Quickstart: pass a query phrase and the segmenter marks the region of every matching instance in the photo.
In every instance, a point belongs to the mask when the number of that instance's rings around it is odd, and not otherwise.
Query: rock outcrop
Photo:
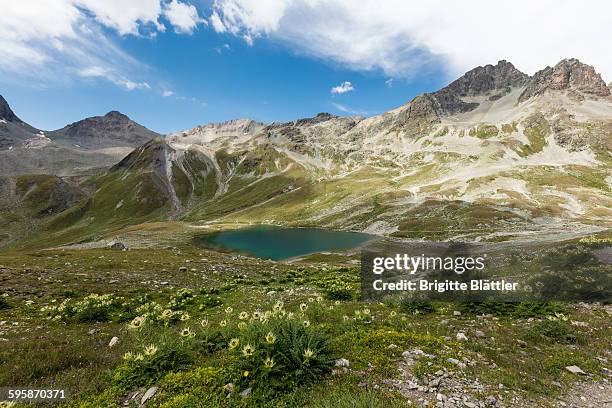
[[[19,121],[17,122],[21,122],[21,121],[14,113],[11,109],[8,103],[1,94],[0,96],[0,119],[2,119],[6,121],[14,122]]]
[[[476,102],[467,102],[461,99],[466,97],[487,96],[493,100],[499,98],[507,93],[514,87],[524,86],[529,77],[514,67],[512,63],[502,60],[495,65],[480,66],[469,71],[446,87],[430,95],[435,103],[438,114],[443,115],[452,115],[458,113],[467,112],[474,109],[480,105]]]
[[[558,63],[555,67],[548,67],[536,73],[529,81],[519,100],[521,102],[550,90],[557,91],[566,90],[576,92],[580,96],[589,98],[598,97],[606,97],[612,93],[601,77],[592,66],[583,63],[576,59],[564,59]]]

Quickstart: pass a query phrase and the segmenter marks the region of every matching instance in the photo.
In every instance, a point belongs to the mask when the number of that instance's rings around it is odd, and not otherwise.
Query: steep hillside
[[[37,137],[43,133],[19,119],[11,109],[7,101],[0,94],[0,151],[11,149],[15,147],[20,146],[27,140]]]
[[[135,150],[104,174],[91,177],[82,184],[93,192],[77,204],[48,221],[45,225],[45,230],[48,235],[30,240],[34,242],[58,242],[86,240],[128,225],[146,221],[175,218],[195,201],[207,200],[213,197],[217,188],[215,177],[214,164],[205,155],[193,150],[181,150],[172,148],[160,138],[155,138]]]
[[[18,239],[26,237],[40,226],[45,220],[70,208],[85,196],[85,192],[75,184],[55,176],[45,175],[24,175],[15,177],[0,177],[0,245],[6,245]]]
[[[214,154],[229,155],[233,167],[225,172],[236,191],[250,198],[249,189],[269,192],[277,188],[273,197],[263,193],[256,204],[244,199],[233,208],[219,205],[230,198],[221,196],[215,202],[203,203],[186,216],[191,221],[207,220],[275,222],[310,224],[419,237],[433,234],[474,235],[501,230],[519,230],[526,224],[577,222],[600,226],[612,223],[611,171],[612,131],[612,105],[608,89],[592,68],[573,60],[565,60],[545,72],[563,72],[563,81],[541,79],[548,76],[540,73],[530,78],[516,70],[510,63],[502,61],[496,65],[476,68],[441,91],[420,96],[404,106],[380,116],[364,119],[356,117],[342,118],[323,113],[314,118],[267,126],[249,140],[239,140]],[[255,155],[260,162],[248,170],[238,164],[253,162]],[[541,87],[541,83],[559,83],[554,86]],[[211,146],[211,140],[201,144]]]
[[[450,239],[501,240],[517,238],[532,230],[551,230],[577,233],[612,227],[612,100],[610,91],[593,68],[576,60],[564,60],[552,68],[546,68],[530,78],[505,61],[473,69],[438,92],[421,95],[397,109],[375,117],[338,117],[323,112],[315,117],[267,125],[244,119],[207,125],[159,138],[138,148],[107,173],[88,180],[96,191],[89,199],[55,217],[48,227],[58,242],[91,239],[119,227],[148,220],[174,219],[192,224],[225,223],[274,223],[358,230],[401,237]]]

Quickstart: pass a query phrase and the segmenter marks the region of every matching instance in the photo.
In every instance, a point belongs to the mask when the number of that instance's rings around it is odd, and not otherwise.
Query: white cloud
[[[69,84],[72,78],[103,78],[128,90],[151,88],[145,77],[151,76],[150,69],[125,52],[105,35],[104,28],[114,30],[120,35],[135,35],[152,36],[166,29],[159,19],[164,16],[177,32],[190,33],[198,23],[204,23],[193,6],[177,0],[66,0],[4,0],[0,17],[0,81],[20,82],[33,86],[45,86],[61,83]]]
[[[352,84],[348,81],[344,81],[339,85],[331,88],[330,93],[333,94],[343,94],[349,92],[356,90],[355,89]]]
[[[225,51],[231,51],[231,46],[228,44],[226,43],[221,46],[212,48],[219,54],[221,54]]]
[[[169,90],[165,90],[162,92],[162,96],[167,97],[171,96],[175,93],[174,92]]]
[[[156,29],[163,32],[165,28],[158,20],[162,10],[161,5],[159,0],[81,0],[68,1],[65,2],[88,9],[95,17],[98,22],[114,29],[120,34],[138,34],[140,26],[145,26],[150,24]]]
[[[369,116],[375,114],[379,112],[373,111],[354,109],[352,108],[343,104],[332,102],[329,103],[337,110],[341,112],[346,113],[363,116]]]
[[[201,19],[195,6],[174,0],[164,6],[164,15],[171,23],[177,33],[188,34],[192,33],[199,23],[207,24],[205,19]]]
[[[251,34],[244,34],[243,37],[244,40],[248,46],[253,46],[254,42],[253,37]]]
[[[483,0],[458,1],[432,0],[424,2],[410,2],[400,0],[215,0],[213,10],[219,21],[216,25],[239,37],[247,35],[255,39],[259,36],[265,36],[282,43],[299,53],[309,55],[359,70],[378,70],[396,78],[407,78],[419,70],[443,66],[453,76],[476,66],[506,59],[512,62],[520,69],[530,74],[563,58],[576,57],[596,67],[608,81],[612,79],[612,59],[606,39],[612,38],[612,2],[601,0],[589,1],[588,6],[573,0],[517,0],[510,2]]]
[[[214,30],[218,33],[224,33],[226,30],[224,23],[221,20],[219,16],[216,12],[215,13],[214,11],[210,17],[210,21],[212,25]]]
[[[151,86],[146,81],[140,82],[135,82],[122,76],[118,73],[101,66],[91,66],[78,71],[79,76],[87,78],[103,78],[130,91],[137,89],[151,89]]]

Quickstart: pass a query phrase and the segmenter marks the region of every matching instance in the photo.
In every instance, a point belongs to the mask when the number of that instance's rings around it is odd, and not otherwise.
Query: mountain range
[[[87,118],[53,131],[42,131],[24,122],[14,113],[5,99],[0,95],[0,175],[28,174],[32,173],[41,174],[71,175],[85,172],[90,169],[109,167],[117,162],[136,147],[159,135],[131,120],[126,116],[116,111],[112,111],[103,116]]]
[[[0,238],[0,245],[19,244],[44,245],[34,233],[43,231],[45,245],[101,241],[127,227],[150,221],[171,221],[178,226],[223,223],[267,223],[316,226],[361,231],[406,238],[492,240],[516,239],[531,230],[554,227],[577,232],[608,228],[612,225],[612,92],[594,68],[575,59],[567,59],[528,76],[506,61],[475,68],[437,92],[423,94],[394,110],[370,118],[333,116],[328,113],[284,123],[260,123],[247,118],[205,125],[162,137],[114,111],[100,117],[85,119],[55,131],[43,132],[21,121],[0,96],[0,205],[0,224],[6,232]]]

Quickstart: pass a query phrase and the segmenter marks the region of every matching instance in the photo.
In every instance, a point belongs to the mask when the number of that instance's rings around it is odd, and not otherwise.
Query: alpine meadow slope
[[[488,240],[516,239],[530,231],[544,230],[588,233],[612,226],[612,99],[609,88],[592,66],[568,58],[529,77],[505,61],[473,69],[438,92],[423,94],[396,109],[375,117],[339,117],[324,113],[290,122],[265,124],[246,119],[207,125],[157,138],[140,146],[108,171],[78,180],[79,187],[91,192],[76,205],[51,217],[43,227],[52,242],[64,244],[102,239],[129,225],[150,221],[177,221],[184,225],[212,225],[222,223],[263,223],[354,230],[406,238]],[[95,118],[82,121],[87,137],[74,139],[75,124],[48,134],[53,143],[64,146],[78,143],[81,149],[117,148],[116,139]],[[127,146],[153,137],[152,132],[132,123],[120,128],[122,133],[132,131],[132,137],[119,139]],[[124,122],[125,116],[112,112],[103,117]]]

